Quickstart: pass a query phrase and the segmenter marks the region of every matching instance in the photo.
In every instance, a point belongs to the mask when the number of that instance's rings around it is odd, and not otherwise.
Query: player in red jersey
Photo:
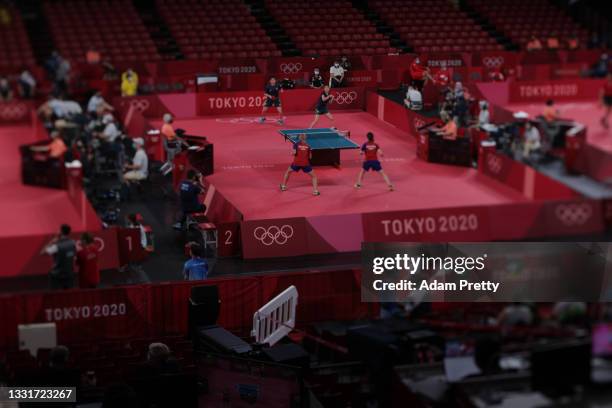
[[[321,194],[318,190],[318,181],[310,163],[311,157],[312,156],[310,147],[306,142],[306,134],[300,134],[298,142],[294,144],[293,149],[294,160],[285,173],[283,181],[280,187],[281,191],[287,191],[287,183],[291,173],[302,171],[311,177],[313,188],[313,195],[317,196]]]
[[[382,169],[382,167],[378,156],[383,157],[383,152],[374,140],[374,136],[372,132],[367,132],[367,142],[362,145],[360,155],[364,155],[364,161],[356,182],[355,187],[360,189],[363,176],[366,171],[372,170],[380,173],[387,184],[390,191],[394,191],[394,187],[386,174]]]
[[[608,130],[609,124],[608,118],[612,110],[612,72],[608,72],[607,76],[607,80],[603,87],[601,91],[601,102],[604,108],[604,115],[601,120],[602,126]]]

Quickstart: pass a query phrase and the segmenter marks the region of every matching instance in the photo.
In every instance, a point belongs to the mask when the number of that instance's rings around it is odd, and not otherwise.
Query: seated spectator
[[[459,96],[455,98],[452,114],[458,120],[457,125],[463,127],[469,125],[469,104],[464,96]]]
[[[437,133],[446,139],[454,140],[457,138],[458,130],[458,118],[456,117],[451,118],[448,114],[445,119],[445,125],[439,129]]]
[[[422,110],[423,106],[422,94],[414,86],[410,85],[406,94],[404,101],[405,106],[409,109],[419,111],[417,110]]]
[[[418,91],[422,92],[426,80],[429,76],[429,69],[423,65],[422,65],[419,57],[416,57],[410,66],[409,70],[411,78],[411,83]]]
[[[104,111],[112,111],[115,109],[111,105],[106,102],[102,95],[101,91],[95,91],[93,95],[90,98],[87,105],[87,112],[90,116],[94,117],[98,117],[102,115]]]
[[[479,102],[480,111],[479,113],[477,125],[481,127],[490,123],[490,114],[487,101],[483,100]]]
[[[0,76],[0,101],[3,102],[7,102],[11,101],[13,97],[13,93],[8,77],[4,76]]]
[[[546,121],[546,122],[550,123],[556,121],[558,117],[558,111],[554,106],[554,101],[549,99],[548,101],[547,99],[546,105],[543,111],[542,116]]]
[[[128,184],[132,182],[144,180],[148,177],[148,157],[144,149],[144,140],[141,138],[136,138],[133,140],[136,151],[131,163],[124,166],[127,171],[123,174],[123,181]]]
[[[98,137],[104,141],[108,143],[113,143],[121,133],[118,127],[114,117],[111,113],[106,113],[102,119],[102,123],[104,127],[101,133],[98,133]]]
[[[37,83],[35,79],[31,73],[27,68],[24,68],[21,73],[18,80],[18,84],[20,92],[22,98],[26,99],[30,99],[34,97],[36,89],[36,85]]]
[[[201,246],[197,243],[192,243],[189,246],[190,259],[184,263],[183,272],[184,279],[189,281],[196,280],[202,280],[207,278],[209,269],[207,261],[203,257],[203,251]]]
[[[448,88],[451,78],[451,73],[447,66],[446,62],[442,61],[439,69],[434,73],[433,80],[434,84],[441,88],[442,92]]]
[[[121,79],[121,92],[122,96],[133,96],[137,94],[138,90],[139,79],[137,74],[130,68],[122,74]]]
[[[311,88],[322,88],[324,85],[324,79],[320,72],[319,68],[315,68],[309,82]]]
[[[532,152],[539,150],[541,147],[541,138],[539,130],[528,120],[525,125],[525,131],[523,137],[523,157],[528,159],[531,156]]]
[[[77,253],[77,267],[79,278],[79,288],[96,288],[100,282],[100,275],[98,259],[99,248],[95,242],[92,235],[88,233],[83,233],[81,236],[81,248]]]
[[[340,62],[336,60],[330,68],[330,80],[329,84],[331,88],[337,88],[343,86],[344,77],[345,73],[344,70],[340,64]]]
[[[579,38],[575,35],[571,35],[567,40],[567,49],[570,50],[577,50],[580,46],[580,42]]]
[[[147,370],[145,377],[151,377],[166,374],[178,374],[181,370],[177,360],[173,357],[169,348],[165,343],[151,343],[148,348],[147,359],[145,366]]]
[[[92,47],[89,47],[89,48],[86,53],[86,60],[88,64],[95,65],[99,64],[101,60],[101,53]]]
[[[590,77],[602,78],[606,77],[609,71],[609,58],[607,54],[603,53],[600,57],[596,63],[594,63],[590,70]]]
[[[550,36],[547,39],[547,48],[554,51],[558,50],[560,47],[560,43],[558,38],[555,32],[552,32]]]
[[[342,67],[345,72],[350,70],[352,67],[352,66],[347,56],[342,56],[340,62],[341,67]]]
[[[69,120],[83,113],[81,106],[75,101],[51,96],[44,104],[39,107],[38,112],[45,120],[49,120],[51,121],[59,119],[64,119]]]
[[[30,150],[37,152],[47,152],[50,158],[60,159],[63,158],[68,149],[59,131],[55,130],[50,133],[51,141],[45,145],[41,145],[31,146]]]
[[[541,42],[537,37],[533,36],[532,36],[526,46],[527,51],[539,51],[543,49],[543,46]]]

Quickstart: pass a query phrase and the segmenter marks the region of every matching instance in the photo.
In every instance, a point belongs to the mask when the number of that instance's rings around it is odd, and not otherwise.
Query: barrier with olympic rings
[[[208,116],[215,115],[256,115],[260,114],[265,100],[262,91],[247,91],[245,92],[210,92],[197,94],[196,105],[198,115]],[[282,92],[281,97],[281,103],[284,113],[312,112],[321,91],[316,89],[295,89]],[[335,97],[329,108],[333,110],[348,109],[365,109],[365,87],[348,87],[333,90],[332,93]],[[233,124],[251,123],[251,116],[243,116],[229,121]],[[219,121],[225,122],[226,118]]]

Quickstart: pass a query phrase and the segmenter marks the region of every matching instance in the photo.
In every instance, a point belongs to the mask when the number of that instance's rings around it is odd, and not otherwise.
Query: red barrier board
[[[32,114],[31,114],[34,109],[34,103],[27,101],[22,101],[14,100],[16,101],[4,102],[0,102],[0,123],[30,123],[32,118]]]
[[[235,92],[206,92],[197,94],[197,111],[198,115],[254,114],[260,114],[264,100],[263,90],[261,91]],[[313,111],[321,91],[314,89],[295,89],[281,92],[281,102],[285,113]],[[363,109],[365,102],[365,90],[361,87],[346,87],[348,88],[333,89],[334,100],[330,104],[330,110],[339,109]]]
[[[489,220],[486,207],[464,207],[460,208],[445,208],[390,212],[371,213],[363,214],[364,242],[398,242],[405,241],[409,242],[422,241],[484,241],[489,240]]]
[[[289,218],[285,219],[261,220],[246,221],[241,223],[241,235],[243,251],[243,255],[244,259],[255,258],[298,256],[306,254],[308,250],[306,227],[306,222],[304,218]]]
[[[77,290],[0,296],[0,350],[17,349],[17,324],[55,322],[58,329],[58,341],[65,344],[106,339],[121,339],[155,337],[179,334],[186,335],[188,328],[188,301],[192,287],[198,285],[214,285],[218,286],[221,305],[218,324],[236,333],[247,336],[252,326],[253,313],[292,283],[301,295],[298,307],[298,326],[326,319],[355,319],[373,317],[378,313],[377,305],[360,303],[360,275],[358,271],[348,270],[310,271],[271,275],[208,279],[203,281],[180,282],[91,290]]]
[[[63,292],[54,292],[31,294],[23,296],[22,313],[19,323],[23,324],[39,322],[55,322],[58,329],[58,342],[63,343],[75,338],[86,340],[121,338],[132,336],[137,336],[146,331],[147,301],[146,288],[136,286],[118,289],[82,290]]]
[[[576,79],[570,79],[550,81],[548,80],[511,82],[509,92],[509,101],[512,103],[537,102],[543,102],[549,99],[557,101],[596,100],[603,85],[603,80],[597,79],[586,79],[578,78]]]

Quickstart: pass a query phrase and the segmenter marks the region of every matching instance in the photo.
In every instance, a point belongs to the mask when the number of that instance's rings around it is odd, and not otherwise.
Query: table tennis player
[[[300,134],[298,142],[293,145],[293,155],[294,157],[293,162],[285,172],[282,184],[280,186],[281,191],[287,191],[287,183],[291,173],[302,171],[311,177],[313,188],[313,195],[317,196],[321,194],[318,190],[318,181],[310,162],[312,154],[310,146],[306,142],[306,134]]]
[[[263,104],[262,113],[259,122],[264,123],[266,119],[265,116],[266,113],[270,107],[276,107],[279,114],[279,117],[277,121],[279,124],[283,124],[284,122],[282,115],[282,108],[281,104],[280,93],[282,89],[281,85],[278,83],[275,77],[271,77],[265,87],[264,91],[264,95],[265,99]]]
[[[362,145],[360,153],[364,158],[363,164],[358,176],[355,188],[361,188],[362,184],[362,179],[365,172],[372,170],[379,173],[383,178],[387,184],[389,191],[393,191],[394,187],[386,174],[383,170],[378,156],[382,157],[383,153],[379,146],[374,139],[374,134],[371,132],[367,132],[367,141]]]
[[[318,122],[320,115],[326,115],[333,123],[334,119],[328,109],[328,103],[333,100],[334,96],[330,94],[330,88],[327,84],[323,89],[323,91],[319,97],[315,109],[315,116],[313,121],[308,128],[313,128],[316,123]]]

